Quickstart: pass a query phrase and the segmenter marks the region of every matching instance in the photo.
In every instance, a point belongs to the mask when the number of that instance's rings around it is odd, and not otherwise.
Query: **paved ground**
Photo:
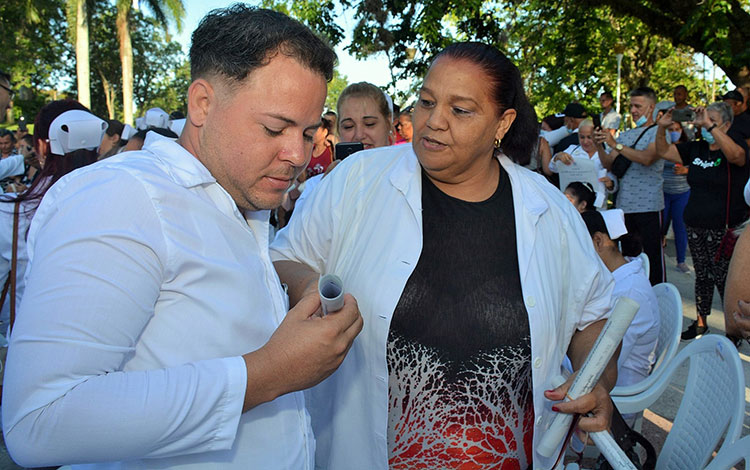
[[[677,412],[682,397],[687,376],[687,367],[683,367],[678,372],[671,385],[660,399],[649,409],[644,413],[643,430],[644,434],[654,445],[659,452]],[[683,300],[684,326],[689,325],[696,317],[693,288],[694,278],[693,272],[686,274],[678,272],[675,268],[676,263],[674,247],[672,240],[668,240],[667,253],[667,280],[675,285],[680,292]],[[711,333],[724,334],[724,319],[720,300],[718,294],[714,298],[713,310],[708,322]],[[744,368],[746,385],[750,386],[750,346],[745,342],[740,348],[740,356]],[[0,434],[0,470],[15,470],[23,468],[14,464],[8,455]],[[745,387],[745,416],[742,436],[750,434],[750,388]],[[692,261],[688,255],[687,263],[692,268]],[[682,342],[680,349],[687,344]],[[741,465],[738,469],[745,469]]]

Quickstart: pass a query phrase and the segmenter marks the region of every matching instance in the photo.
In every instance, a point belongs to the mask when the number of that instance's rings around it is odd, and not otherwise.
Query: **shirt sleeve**
[[[165,264],[169,262],[169,250],[161,228],[162,222],[144,186],[131,174],[116,170],[85,172],[63,179],[50,189],[36,213],[29,235],[30,268],[27,272],[27,287],[12,335],[7,364],[2,418],[6,444],[15,461],[25,466],[44,466],[171,456],[231,448],[239,423],[246,384],[246,370],[241,357],[211,359],[150,370],[129,370],[127,364],[139,346],[139,337],[153,315],[159,297]]]
[[[273,261],[287,260],[305,264],[321,274],[326,271],[325,267],[330,255],[334,236],[340,215],[339,211],[343,195],[343,186],[346,181],[346,172],[350,165],[345,161],[340,164],[314,188],[302,206],[296,208],[288,225],[279,231],[270,248],[270,256]]]

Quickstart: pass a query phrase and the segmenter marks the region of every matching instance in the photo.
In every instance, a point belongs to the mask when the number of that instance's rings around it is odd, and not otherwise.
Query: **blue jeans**
[[[670,221],[673,223],[673,229],[675,237],[675,242],[677,258],[677,263],[685,263],[687,240],[687,233],[685,224],[683,218],[683,213],[689,198],[690,190],[679,194],[672,194],[664,193],[664,199],[665,207],[663,213],[663,221],[662,234],[665,236],[669,229]]]

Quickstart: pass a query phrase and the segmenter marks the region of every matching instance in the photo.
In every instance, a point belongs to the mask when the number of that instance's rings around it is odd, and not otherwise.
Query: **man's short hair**
[[[601,93],[600,97],[605,97],[611,100],[614,100],[612,93],[608,91],[605,91]]]
[[[688,90],[687,87],[685,85],[679,84],[681,85],[677,85],[674,89],[676,91],[678,89],[683,89],[687,94]]]
[[[279,12],[251,7],[241,4],[236,4],[226,8],[213,10],[204,17],[192,35],[190,54],[192,80],[213,76],[220,76],[232,82],[240,82],[257,68],[267,65],[276,54],[281,53],[298,61],[311,70],[319,73],[328,81],[332,80],[336,56],[335,52],[326,43],[303,24]]]
[[[630,98],[639,96],[644,97],[651,101],[652,103],[656,104],[656,93],[652,88],[648,87],[638,87],[630,92]]]
[[[16,141],[16,138],[14,132],[3,128],[4,129],[0,129],[0,138],[8,137],[8,135],[13,143],[17,142]]]

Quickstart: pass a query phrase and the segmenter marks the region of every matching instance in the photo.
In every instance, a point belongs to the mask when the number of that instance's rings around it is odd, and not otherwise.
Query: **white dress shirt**
[[[657,343],[660,325],[660,317],[658,301],[647,276],[643,270],[643,263],[641,259],[636,257],[614,271],[613,275],[615,282],[613,296],[617,298],[624,296],[630,298],[638,303],[640,307],[624,336],[618,362],[618,375],[617,386],[629,386],[639,382],[648,376],[655,359],[654,353]]]
[[[422,247],[421,171],[411,145],[367,150],[345,160],[326,176],[288,226],[280,231],[270,249],[273,260],[291,260],[303,263],[322,273],[334,273],[342,278],[346,291],[355,296],[364,319],[364,326],[339,369],[329,378],[308,392],[308,404],[317,441],[316,468],[339,470],[359,469],[384,470],[388,468],[388,374],[386,358],[386,345],[391,318],[404,287],[419,259]],[[612,277],[593,250],[591,240],[580,216],[564,196],[541,176],[519,167],[503,156],[500,160],[511,180],[516,222],[519,268],[522,290],[529,317],[535,421],[534,447],[549,424],[551,404],[542,396],[551,378],[560,373],[560,365],[574,331],[608,315],[611,305]],[[534,454],[534,467],[549,469],[554,462]]]
[[[268,211],[241,213],[229,195],[194,156],[171,140],[149,132],[142,152],[127,152],[76,171],[60,180],[48,191],[33,220],[28,240],[30,262],[26,291],[11,338],[5,381],[2,417],[6,443],[14,460],[25,466],[106,462],[85,468],[266,469],[300,470],[312,468],[314,443],[302,392],[291,393],[241,414],[248,375],[241,355],[264,346],[287,312],[288,302],[268,255]]]

